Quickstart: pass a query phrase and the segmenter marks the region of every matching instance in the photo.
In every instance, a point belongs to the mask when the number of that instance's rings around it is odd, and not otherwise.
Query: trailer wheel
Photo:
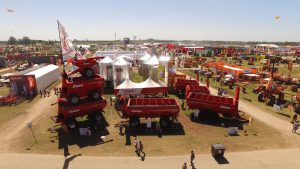
[[[140,122],[139,118],[135,117],[131,118],[130,118],[129,122],[130,126],[131,129],[135,129],[139,126]]]
[[[161,127],[166,128],[170,125],[170,118],[168,117],[161,117],[160,119],[160,123]]]
[[[71,95],[71,98],[70,96],[69,101],[73,104],[78,104],[79,103],[79,99],[81,99],[76,95]]]
[[[98,91],[94,91],[93,93],[92,91],[91,97],[95,100],[100,100],[101,96],[101,95]]]
[[[93,70],[89,68],[90,69],[86,69],[84,72],[84,76],[88,78],[90,78],[94,76],[94,71]]]
[[[77,125],[77,121],[74,119],[68,119],[67,121],[67,125],[69,129],[75,129]]]
[[[300,114],[300,104],[298,103],[297,104],[296,103],[294,107],[295,113]]]

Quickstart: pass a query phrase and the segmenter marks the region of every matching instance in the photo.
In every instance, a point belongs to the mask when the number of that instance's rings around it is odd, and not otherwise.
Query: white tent
[[[99,71],[101,76],[107,81],[112,81],[113,79],[113,71],[112,66],[113,60],[108,56],[106,56],[106,57],[98,62],[100,71]]]
[[[162,87],[162,86],[155,82],[149,77],[148,79],[143,82],[139,83],[139,86],[143,88],[152,87]]]
[[[149,77],[150,77],[156,82],[158,82],[157,71],[158,71],[157,68],[158,70],[159,61],[157,57],[158,56],[153,55],[155,56],[153,56],[143,64],[148,65],[148,68],[150,69],[146,70],[145,74],[148,73],[150,74],[148,76],[144,76],[145,79]]]
[[[162,76],[163,76],[165,80],[165,84],[168,85],[168,65],[169,67],[168,62],[170,61],[171,57],[169,56],[160,56],[159,60],[160,64],[164,66],[165,67],[165,71],[164,71]]]
[[[121,58],[119,59],[113,63],[113,69],[114,85],[115,87],[122,83],[126,79],[130,79],[131,63],[130,63],[123,59],[125,58]]]
[[[130,95],[145,94],[150,92],[151,93],[157,93],[161,92],[163,93],[167,91],[167,89],[166,87],[154,82],[151,78],[149,78],[143,82],[139,83],[132,82],[131,80],[127,79],[122,83],[115,88],[115,94],[117,95],[121,95],[125,96]]]
[[[146,54],[138,59],[138,60],[142,61],[146,61],[150,59],[151,57],[152,56],[148,53]]]

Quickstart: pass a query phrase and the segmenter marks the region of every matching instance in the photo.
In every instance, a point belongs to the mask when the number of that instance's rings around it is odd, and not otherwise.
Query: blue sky
[[[14,36],[17,38],[24,36],[28,36],[33,39],[58,40],[57,19],[65,26],[71,38],[75,39],[104,40],[113,40],[115,32],[118,39],[135,36],[139,39],[151,38],[162,39],[187,40],[232,40],[255,41],[300,41],[300,14],[299,10],[300,4],[300,0],[80,0],[0,0],[0,40],[7,40],[9,36]],[[7,12],[7,9],[14,9],[13,13]],[[277,16],[281,16],[279,20],[274,19]]]

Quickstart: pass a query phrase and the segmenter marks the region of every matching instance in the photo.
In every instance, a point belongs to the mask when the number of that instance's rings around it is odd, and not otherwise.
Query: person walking
[[[191,166],[194,166],[193,160],[195,159],[195,155],[193,149],[191,152],[191,159],[190,163],[191,161]]]
[[[139,151],[140,152],[144,153],[143,150],[143,145],[141,141],[139,141],[139,149],[138,147]]]
[[[46,90],[43,90],[44,97],[45,99],[47,92],[46,94]]]
[[[39,92],[40,96],[41,99],[43,95],[42,90],[41,89]]]
[[[119,124],[119,133],[122,137],[123,133],[123,126],[124,128],[122,120]]]
[[[138,153],[138,152],[139,144],[138,146],[139,142],[137,138],[138,137],[135,137],[134,140],[135,152]]]
[[[293,122],[293,128],[292,132],[295,133],[296,133],[299,126],[298,122],[299,121],[295,120]]]

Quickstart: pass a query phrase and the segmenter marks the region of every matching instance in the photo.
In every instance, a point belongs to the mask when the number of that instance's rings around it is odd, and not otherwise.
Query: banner
[[[58,27],[59,35],[61,44],[61,48],[62,52],[63,61],[67,61],[67,59],[72,58],[74,58],[76,53],[77,53],[65,29],[57,19]]]

